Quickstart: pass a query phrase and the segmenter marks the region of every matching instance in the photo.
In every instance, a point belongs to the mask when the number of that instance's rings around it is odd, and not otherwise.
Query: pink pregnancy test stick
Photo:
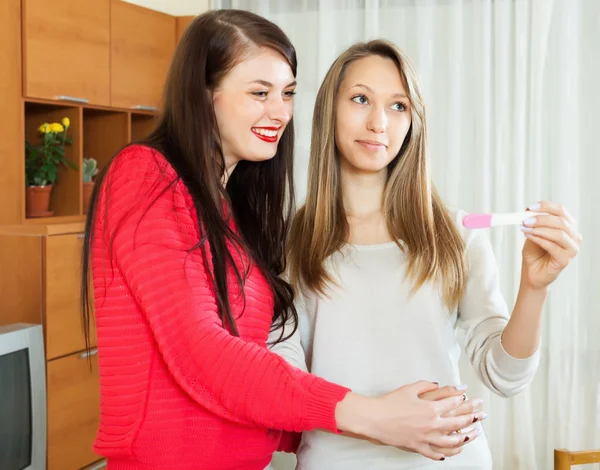
[[[476,229],[487,228],[506,225],[521,225],[525,219],[546,214],[539,212],[526,211],[524,212],[506,213],[502,214],[493,213],[471,214],[466,215],[463,219],[463,226],[469,229]]]

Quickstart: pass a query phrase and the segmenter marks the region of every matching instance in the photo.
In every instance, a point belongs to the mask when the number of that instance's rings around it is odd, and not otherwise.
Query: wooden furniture
[[[110,25],[111,33],[111,106],[142,109],[156,109],[160,104],[161,94],[167,71],[175,48],[176,34],[176,18],[118,0],[112,0]]]
[[[80,268],[83,222],[67,224],[37,224],[14,226],[0,226],[0,257],[3,267],[0,271],[0,299],[2,311],[9,315],[2,316],[2,323],[25,321],[44,325],[47,366],[48,469],[79,469],[102,459],[92,451],[92,444],[98,427],[99,407],[99,392],[96,351],[86,352],[82,333],[79,304]]]
[[[95,338],[89,353],[85,348],[80,317],[80,296],[81,256],[85,218],[82,199],[82,158],[95,158],[102,169],[122,146],[146,136],[152,128],[169,63],[180,34],[192,17],[180,19],[116,0],[79,1],[75,0],[56,0],[50,4],[41,0],[1,0],[0,8],[0,62],[7,65],[0,75],[0,106],[3,114],[0,144],[0,296],[0,325],[21,322],[41,323],[44,328],[47,374],[48,439],[48,470],[100,469],[106,463],[92,451],[92,443],[97,431],[99,412],[99,390]],[[64,116],[70,119],[69,134],[74,141],[66,149],[66,158],[77,165],[77,170],[61,169],[51,197],[52,218],[27,218],[25,207],[25,139],[38,144],[38,127],[45,122],[60,121]]]
[[[86,100],[91,104],[110,105],[110,5],[109,0],[96,0],[92,3],[69,0],[53,0],[51,4],[44,0],[23,0],[23,74],[24,96],[34,98],[78,100]]]
[[[571,466],[598,463],[600,463],[600,449],[588,451],[571,451],[563,449],[555,449],[554,454],[554,470],[569,470],[573,467]]]

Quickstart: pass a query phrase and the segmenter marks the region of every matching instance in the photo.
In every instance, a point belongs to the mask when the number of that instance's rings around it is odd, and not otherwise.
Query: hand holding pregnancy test
[[[560,273],[578,253],[582,238],[576,227],[574,220],[562,205],[547,201],[543,201],[528,207],[526,211],[510,213],[494,213],[468,214],[463,219],[463,225],[469,229],[477,229],[508,225],[519,225],[527,239],[523,249],[523,267],[522,277],[531,288],[545,288],[558,277]]]

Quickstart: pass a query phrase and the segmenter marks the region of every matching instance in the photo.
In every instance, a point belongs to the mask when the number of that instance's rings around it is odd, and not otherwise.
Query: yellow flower
[[[49,132],[50,125],[48,123],[44,123],[38,128],[38,132],[46,134],[45,133]]]
[[[70,125],[70,119],[67,117],[66,117],[62,119],[62,125],[66,128],[68,128]]]
[[[59,123],[54,123],[50,124],[50,132],[59,133],[63,132],[64,130],[64,126]]]

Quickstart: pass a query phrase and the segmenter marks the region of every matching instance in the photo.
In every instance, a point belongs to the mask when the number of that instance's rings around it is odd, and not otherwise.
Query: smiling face
[[[335,143],[339,154],[341,169],[358,173],[377,173],[386,171],[388,165],[398,154],[411,125],[410,100],[398,67],[393,60],[376,55],[371,55],[349,63],[339,88],[336,101]]]
[[[293,109],[293,98],[296,82],[290,65],[282,55],[270,48],[260,48],[248,58],[235,65],[223,79],[213,94],[214,107],[226,166],[229,168],[241,160],[258,162],[270,159],[276,154],[278,142],[292,117]]]

